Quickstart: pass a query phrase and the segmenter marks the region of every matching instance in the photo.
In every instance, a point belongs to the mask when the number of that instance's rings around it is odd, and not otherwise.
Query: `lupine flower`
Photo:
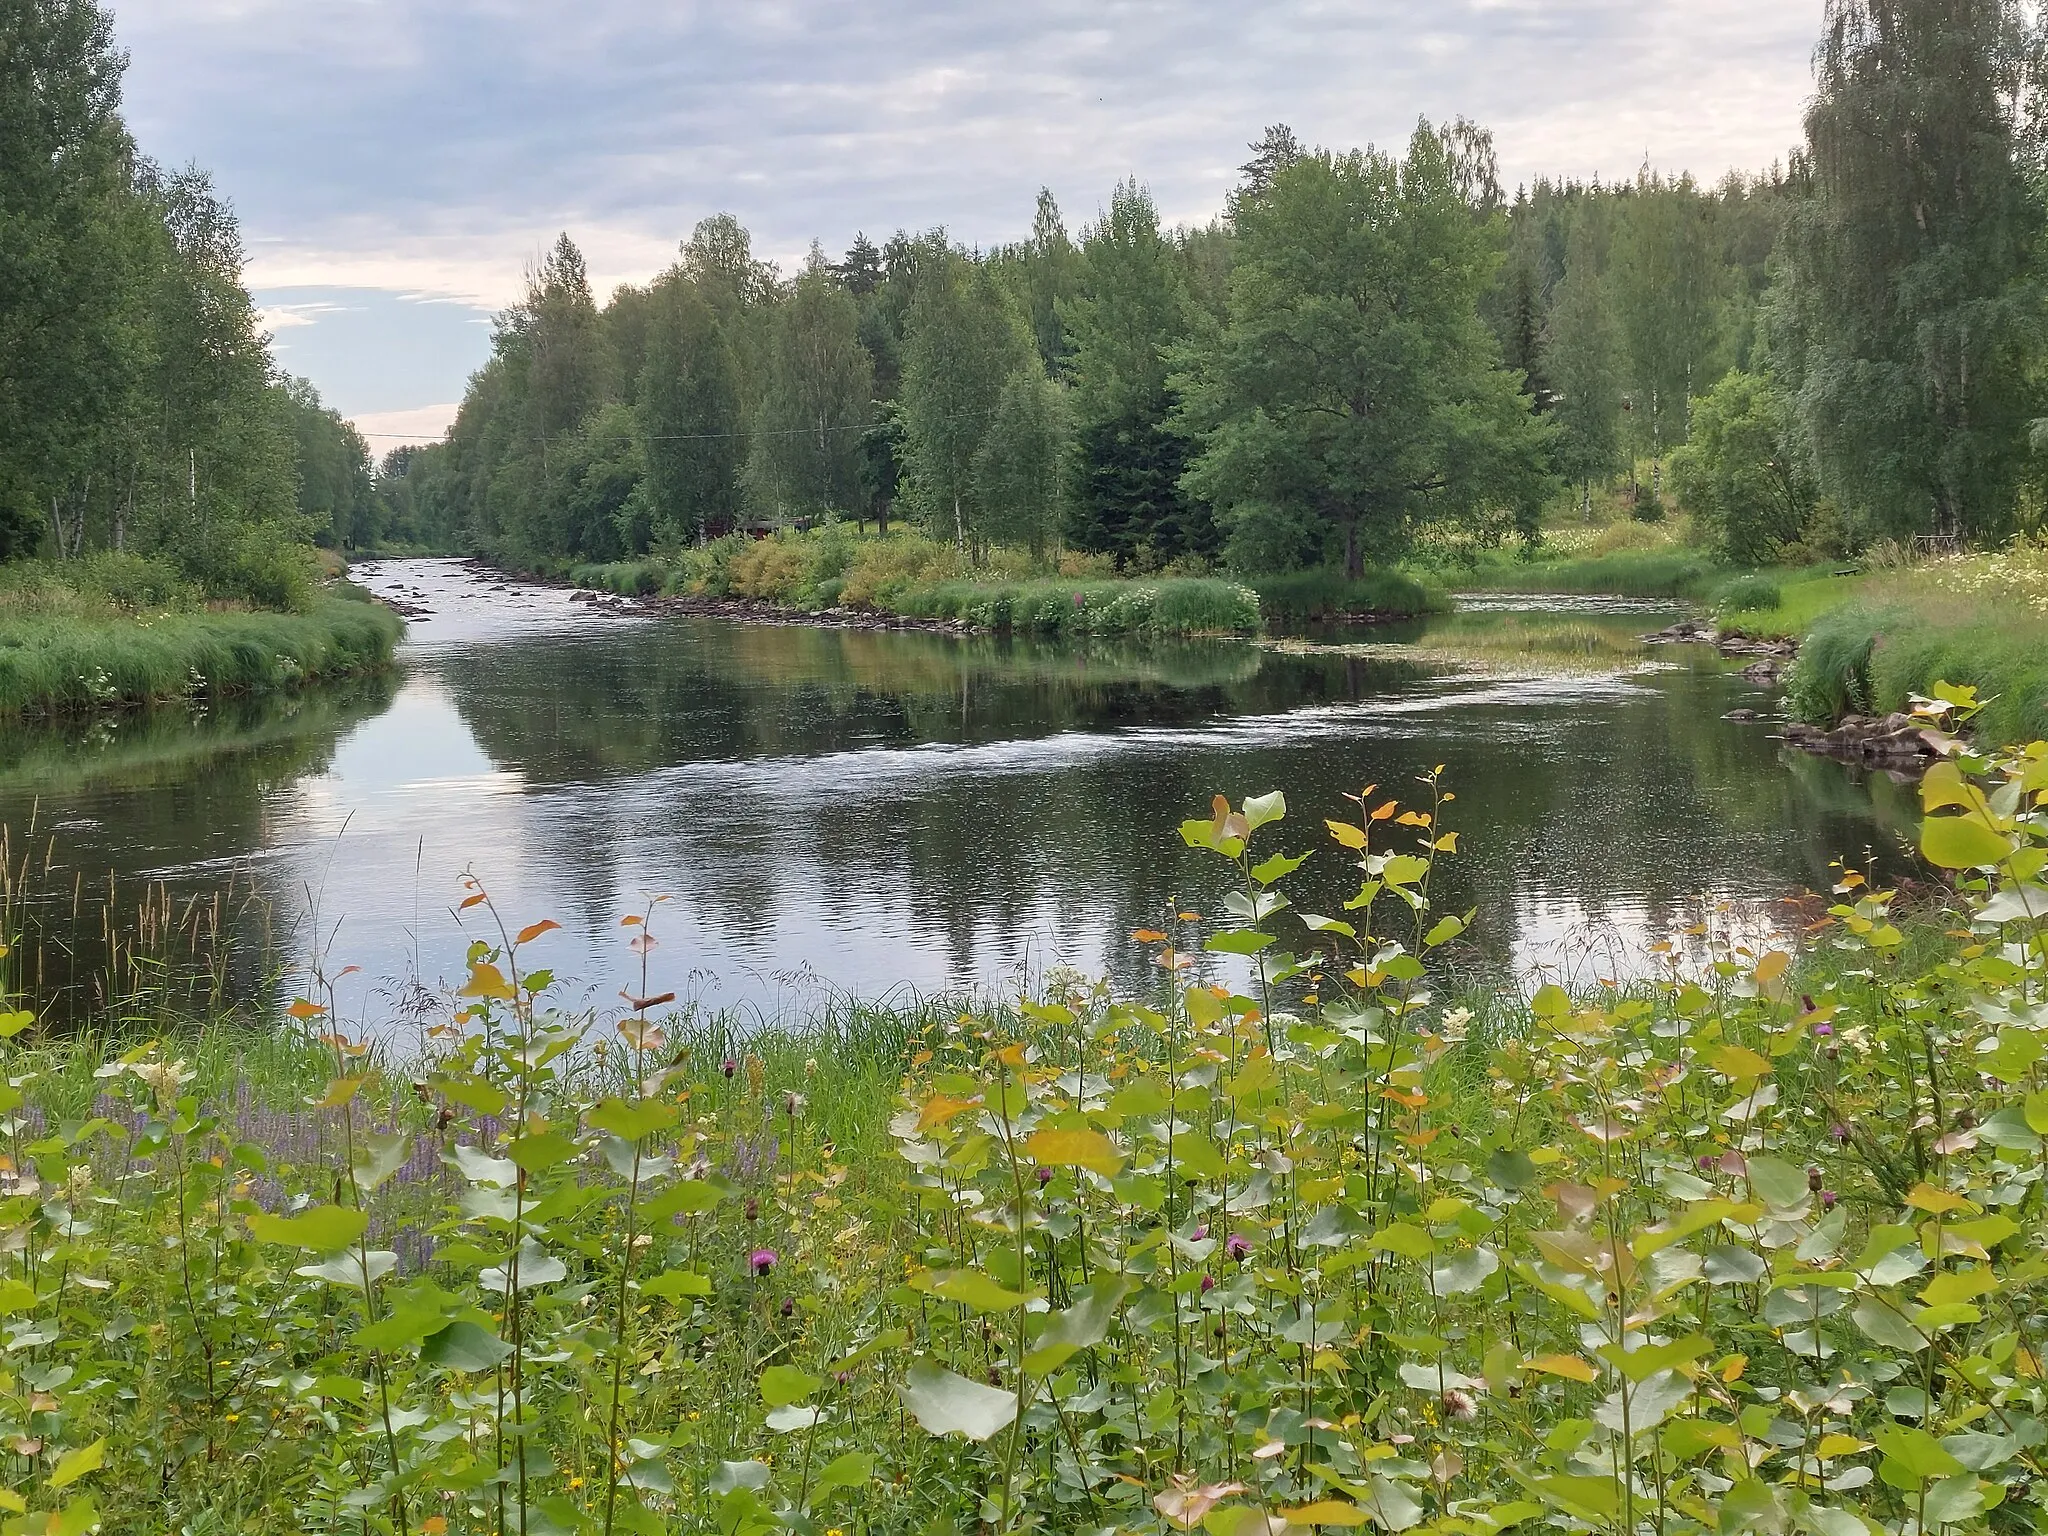
[[[1232,1234],[1225,1240],[1225,1251],[1227,1256],[1235,1260],[1242,1261],[1249,1255],[1252,1245],[1249,1239],[1241,1234]]]
[[[778,1263],[778,1257],[774,1250],[764,1248],[753,1251],[749,1257],[750,1267],[757,1276],[764,1276]]]

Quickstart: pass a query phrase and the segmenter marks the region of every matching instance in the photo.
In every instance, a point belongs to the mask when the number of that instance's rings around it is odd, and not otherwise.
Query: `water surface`
[[[375,1014],[381,982],[416,970],[430,986],[456,975],[482,913],[456,914],[465,871],[485,882],[510,922],[559,921],[540,953],[600,1003],[636,976],[618,919],[662,894],[652,986],[774,1012],[828,988],[878,996],[898,989],[991,988],[1055,961],[1142,979],[1128,934],[1182,905],[1214,906],[1218,871],[1181,849],[1174,828],[1219,793],[1287,792],[1287,849],[1324,848],[1296,880],[1303,906],[1331,908],[1356,886],[1318,829],[1367,783],[1406,796],[1419,774],[1442,764],[1462,842],[1441,896],[1481,911],[1466,959],[1519,968],[1572,961],[1600,974],[1625,966],[1628,946],[1732,914],[1782,921],[1775,901],[1830,882],[1836,857],[1895,870],[1911,804],[1895,785],[1783,749],[1766,728],[1724,721],[1729,708],[1770,702],[1708,652],[1632,645],[1669,616],[1652,606],[1508,598],[1402,632],[1324,634],[1298,653],[1240,642],[1078,645],[619,616],[450,561],[394,561],[359,567],[358,580],[429,610],[410,630],[397,677],[280,700],[57,726],[9,726],[0,737],[0,813],[21,852],[32,823],[44,895],[159,881],[184,898],[235,880],[296,923],[292,944],[324,943],[359,1009]],[[1503,623],[1535,633],[1556,620],[1587,631],[1563,671],[1531,667],[1531,644],[1498,642]]]

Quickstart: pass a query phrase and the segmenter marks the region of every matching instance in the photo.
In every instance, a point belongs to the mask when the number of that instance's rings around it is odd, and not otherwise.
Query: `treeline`
[[[211,591],[282,605],[302,596],[308,581],[307,538],[317,528],[343,539],[371,534],[379,506],[362,439],[303,382],[280,377],[242,279],[243,251],[236,218],[198,169],[166,171],[139,152],[119,113],[125,56],[114,47],[111,16],[91,0],[22,0],[0,8],[0,561],[38,555],[68,560],[109,549],[165,558]]]
[[[2030,444],[2041,409],[2040,187],[2048,177],[2029,81],[2039,36],[2007,0],[1830,0],[1805,142],[1785,168],[1705,185],[1648,171],[1621,185],[1543,181],[1504,195],[1488,135],[1466,123],[1419,131],[1403,153],[1306,151],[1285,126],[1268,130],[1221,216],[1202,228],[1164,229],[1144,187],[1127,181],[1076,237],[1044,193],[1028,240],[981,253],[936,230],[811,256],[791,280],[753,256],[747,232],[728,215],[701,223],[668,273],[598,302],[567,236],[531,271],[445,444],[386,458],[385,503],[414,536],[527,562],[635,557],[728,531],[828,518],[909,519],[948,541],[1103,550],[1136,569],[1222,559],[1247,572],[1396,556],[1436,529],[1484,540],[1535,527],[1544,506],[1620,485],[1635,515],[1654,520],[1676,499],[1725,553],[1745,561],[1851,551],[1879,537],[1995,540],[2026,521],[2042,487]]]

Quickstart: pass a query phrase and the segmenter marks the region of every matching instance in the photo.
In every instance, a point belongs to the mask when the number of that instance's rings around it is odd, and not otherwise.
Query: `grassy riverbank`
[[[1427,1532],[1787,1529],[1830,1535],[2038,1530],[2045,1511],[2039,1319],[2048,1290],[2031,1235],[2048,1100],[2034,1090],[2048,1041],[2031,1020],[2048,963],[2025,901],[1976,893],[1911,923],[1851,878],[1782,945],[1646,960],[1642,983],[1467,1000],[1438,993],[1430,970],[1468,918],[1430,910],[1434,866],[1456,856],[1451,798],[1427,782],[1410,808],[1375,803],[1309,837],[1274,794],[1195,816],[1181,833],[1242,885],[1225,910],[1131,933],[1160,980],[1132,997],[1064,973],[1017,1006],[840,1011],[811,1032],[741,1035],[653,1000],[614,1024],[552,1011],[546,922],[476,947],[458,995],[344,1020],[323,987],[293,1006],[294,1036],[42,1041],[29,1013],[1,1014],[10,1174],[0,1213],[23,1240],[0,1256],[0,1297],[20,1358],[0,1390],[8,1485],[40,1529],[495,1532],[1083,1530],[1269,1532],[1357,1526]],[[1929,823],[1937,863],[2032,866],[2045,834],[1975,810]],[[1288,912],[1286,878],[1314,842],[1365,879],[1342,921]],[[1215,985],[1208,957],[1260,952],[1266,976],[1246,993]],[[1991,803],[2041,798],[2019,759],[1990,771]]]
[[[173,577],[145,562],[103,557],[73,564],[10,566],[0,577],[0,716],[132,706],[183,698],[257,693],[295,687],[314,680],[361,674],[387,665],[404,628],[396,615],[342,582],[305,586],[293,610],[269,610],[242,603],[209,602]]]
[[[1406,618],[1437,610],[1445,600],[1420,581],[1399,572],[1378,572],[1357,583],[1324,572],[1244,582],[1220,578],[1194,565],[1140,575],[1120,575],[1105,558],[1075,555],[1036,557],[1021,549],[994,548],[973,556],[912,532],[870,537],[836,526],[757,539],[738,534],[677,554],[673,560],[567,567],[557,572],[584,586],[629,595],[668,594],[747,598],[810,611],[841,605],[913,617],[963,618],[983,627],[1041,633],[1194,635],[1255,633],[1265,621],[1339,617]]]
[[[1881,714],[1906,709],[1915,695],[1929,696],[1940,681],[1974,688],[1984,706],[1971,725],[1977,739],[1998,745],[2048,736],[2048,550],[2018,548],[2001,553],[1951,557],[1843,581],[1788,588],[1782,606],[1760,616],[1765,629],[1801,634],[1801,655],[1788,680],[1788,702],[1798,717],[1822,725],[1846,713]]]

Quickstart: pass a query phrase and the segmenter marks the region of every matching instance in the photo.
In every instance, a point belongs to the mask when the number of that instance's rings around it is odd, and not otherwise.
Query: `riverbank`
[[[963,624],[975,631],[1054,635],[1243,635],[1257,633],[1270,621],[1387,621],[1421,616],[1447,607],[1443,594],[1402,571],[1373,572],[1356,582],[1326,571],[1241,581],[1173,569],[1143,576],[1118,575],[1105,559],[1070,554],[1039,559],[1022,550],[993,549],[976,559],[918,534],[862,535],[836,526],[758,539],[734,535],[679,554],[674,560],[574,566],[539,573],[623,598],[662,598],[746,606],[690,609],[757,621],[780,609],[798,623],[811,613],[838,627],[852,614],[872,614],[925,623]]]
[[[1761,945],[1709,934],[1690,962],[1661,945],[1639,982],[1433,995],[1421,982],[1481,914],[1432,910],[1461,851],[1449,797],[1426,783],[1413,806],[1363,804],[1312,840],[1372,877],[1345,921],[1295,917],[1286,898],[1308,838],[1278,793],[1197,811],[1175,840],[1259,892],[1128,935],[1130,987],[1054,972],[1021,1003],[839,1011],[809,1030],[742,1034],[656,996],[603,1020],[554,1008],[553,924],[509,910],[450,995],[364,1021],[313,987],[275,1035],[43,1040],[26,1013],[0,1013],[20,1211],[34,1253],[0,1279],[18,1333],[68,1345],[15,1445],[35,1512],[60,1528],[297,1530],[364,1506],[395,1530],[589,1529],[900,1530],[1035,1527],[1508,1529],[1552,1512],[1590,1530],[1658,1500],[1717,1530],[1796,1490],[1803,1524],[1822,1533],[2004,1503],[2020,1530],[2040,1523],[2044,1479],[2032,1367],[1814,1402],[1798,1435],[1756,1409],[1801,1394],[1819,1357],[1850,1381],[1927,1382],[1926,1361],[1991,1302],[2023,1320],[2048,1306],[2048,1285],[2018,1211],[2048,1124],[2029,1090],[2041,1043],[2021,1024],[2048,977],[2037,929],[2007,895],[1951,895],[1915,919],[1846,876],[1831,915],[1809,910]],[[2038,834],[1940,814],[1922,837],[1937,865],[2035,861]],[[1284,949],[1325,962],[1269,961],[1251,996],[1182,972],[1191,958]],[[644,959],[665,909],[650,907],[624,925]],[[1937,1052],[1982,1070],[1924,1078]],[[1928,1008],[1962,983],[1973,1009]]]
[[[206,607],[134,612],[114,603],[72,605],[69,611],[0,604],[0,716],[137,707],[182,698],[262,693],[376,671],[390,664],[404,627],[399,615],[338,583],[321,590],[300,613]]]

